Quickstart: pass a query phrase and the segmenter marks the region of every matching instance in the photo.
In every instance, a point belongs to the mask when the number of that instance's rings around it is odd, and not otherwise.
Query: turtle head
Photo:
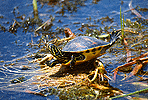
[[[47,65],[52,66],[53,66],[58,63],[65,63],[69,62],[69,61],[71,57],[71,55],[69,55],[69,53],[64,52],[58,48],[58,47],[53,44],[48,44],[48,48],[50,52],[56,59],[51,60],[48,64],[47,62]]]
[[[48,48],[51,54],[58,59],[59,57],[60,59],[63,55],[63,53],[58,47],[53,44],[48,44]]]

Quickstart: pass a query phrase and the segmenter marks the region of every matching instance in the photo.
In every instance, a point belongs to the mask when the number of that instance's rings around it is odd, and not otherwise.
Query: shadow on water
[[[100,35],[110,34],[108,33],[115,29],[120,29],[120,5],[122,9],[122,13],[124,13],[125,25],[129,29],[125,33],[128,44],[129,50],[132,52],[130,57],[135,58],[143,54],[147,53],[148,49],[147,48],[148,41],[147,18],[148,12],[147,8],[148,1],[143,0],[140,2],[133,0],[132,5],[141,15],[143,17],[139,18],[135,13],[131,11],[129,7],[130,1],[122,0],[124,1],[98,0],[38,0],[38,19],[34,19],[32,1],[28,0],[21,0],[23,1],[16,0],[14,1],[10,0],[6,0],[1,2],[0,7],[0,70],[0,99],[33,99],[60,99],[64,98],[67,99],[71,97],[75,91],[86,95],[75,95],[81,98],[78,99],[96,99],[96,91],[91,91],[93,90],[85,86],[86,92],[82,91],[85,87],[66,88],[72,93],[69,93],[66,91],[61,92],[61,95],[58,94],[59,92],[57,84],[55,84],[56,77],[54,77],[52,83],[47,85],[48,81],[52,79],[47,77],[50,73],[51,69],[42,68],[37,62],[30,63],[37,58],[43,58],[49,51],[45,49],[45,45],[43,40],[49,41],[59,39],[66,37],[64,33],[64,28],[67,27],[71,29],[77,36],[83,35],[87,35],[98,38],[104,40],[108,40],[108,38],[100,37]],[[117,73],[115,81],[109,81],[105,87],[100,87],[105,90],[99,90],[100,88],[97,84],[93,84],[93,88],[98,88],[97,92],[101,94],[101,92],[105,98],[108,92],[104,89],[107,87],[111,87],[108,90],[112,97],[116,93],[120,91],[126,94],[146,88],[148,88],[147,83],[147,64],[143,69],[144,74],[141,72],[128,78],[128,79],[122,80],[125,74],[130,75],[136,64],[133,64],[132,67],[122,69]],[[108,50],[106,54],[100,57],[100,59],[104,64],[108,76],[113,79],[114,77],[112,70],[126,63],[127,57],[126,46],[123,45],[120,39],[113,47]],[[141,94],[137,97],[143,98],[147,98],[147,92]],[[46,25],[45,25],[37,31],[34,31],[40,26],[47,21]],[[78,74],[76,78],[81,77],[87,78],[84,73],[81,75]],[[86,91],[91,94],[89,98],[87,95]],[[61,76],[58,80],[64,80]],[[55,88],[52,88],[52,85],[55,85]],[[65,77],[66,76],[70,75],[65,73]],[[87,98],[83,98],[83,96],[87,96]],[[99,100],[103,97],[98,97]],[[128,98],[120,98],[123,99],[130,99]],[[143,79],[139,78],[139,75]],[[64,83],[60,83],[61,86]],[[56,41],[51,41],[54,43]]]

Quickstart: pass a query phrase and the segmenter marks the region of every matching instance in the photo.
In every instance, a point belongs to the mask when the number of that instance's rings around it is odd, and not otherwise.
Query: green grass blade
[[[34,12],[37,12],[38,10],[37,5],[37,1],[35,0],[33,0],[33,6]]]
[[[117,98],[124,97],[132,95],[137,94],[141,92],[148,91],[148,88],[138,91],[136,91],[132,93],[122,95],[110,98],[111,99],[113,99]]]
[[[121,6],[120,7],[120,17],[121,29],[122,33],[121,31],[122,35],[122,41],[124,37],[124,13],[123,15],[123,19],[122,19]]]

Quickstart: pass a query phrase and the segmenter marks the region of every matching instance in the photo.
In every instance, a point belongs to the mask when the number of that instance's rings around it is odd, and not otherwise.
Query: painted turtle
[[[58,49],[58,47],[57,47],[53,44],[48,44],[48,47],[51,53],[56,59],[52,59],[49,63],[46,64],[51,67],[58,63],[61,63],[63,65],[73,67],[74,65],[78,65],[84,62],[89,61],[95,59],[100,56],[104,54],[105,54],[106,50],[112,46],[119,38],[121,32],[120,30],[118,31],[113,31],[110,35],[110,42],[106,42],[92,37],[86,36],[80,36],[76,37],[66,44],[62,50]]]

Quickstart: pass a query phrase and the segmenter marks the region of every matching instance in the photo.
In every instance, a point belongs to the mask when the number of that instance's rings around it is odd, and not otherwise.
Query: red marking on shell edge
[[[85,38],[84,39],[92,42],[92,44],[96,44],[96,42],[93,42],[91,39]]]
[[[78,47],[75,48],[81,47],[85,47],[84,48],[88,46],[81,46],[80,43],[76,43],[74,44]]]

